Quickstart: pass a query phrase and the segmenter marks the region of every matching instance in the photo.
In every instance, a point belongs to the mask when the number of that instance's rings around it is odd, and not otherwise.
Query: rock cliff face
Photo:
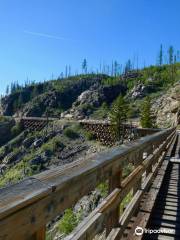
[[[97,84],[96,84],[92,86],[87,90],[83,92],[79,95],[74,103],[73,103],[71,108],[60,115],[63,117],[78,119],[82,119],[89,116],[93,111],[94,109],[100,107],[104,101],[108,104],[112,103],[114,99],[116,99],[119,94],[125,95],[124,94],[126,93],[127,89],[124,85],[120,84],[118,84],[114,86],[104,86]]]
[[[159,127],[168,127],[176,125],[178,120],[180,108],[180,82],[174,86],[165,94],[161,96],[161,97],[154,101],[153,108],[152,106],[154,114],[155,112],[156,118],[156,122]]]
[[[58,80],[49,82],[42,83],[39,88],[37,84],[36,89],[30,86],[21,89],[21,90],[7,96],[1,99],[0,106],[0,114],[4,115],[27,116],[35,116],[39,117],[45,115],[47,110],[51,112],[51,116],[55,115],[59,116],[59,113],[68,109],[72,106],[73,102],[75,102],[78,96],[83,92],[90,89],[92,86],[101,84],[101,80],[107,78],[107,76],[96,75],[92,76],[80,77],[77,79]],[[35,95],[34,90],[36,93]]]
[[[138,84],[132,88],[133,89],[129,92],[128,97],[129,98],[133,100],[137,99],[141,99],[149,94],[153,92],[155,92],[156,89],[155,89],[153,85],[148,85],[146,86],[140,83]]]

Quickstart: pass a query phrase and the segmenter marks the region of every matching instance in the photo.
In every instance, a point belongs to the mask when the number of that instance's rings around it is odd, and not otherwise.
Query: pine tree
[[[160,47],[159,58],[159,65],[162,66],[163,62],[163,47],[161,43]]]
[[[114,72],[115,78],[118,74],[118,62],[116,61],[114,61]]]
[[[87,74],[87,61],[88,60],[84,59],[82,65],[82,69],[83,73]]]
[[[20,108],[24,102],[22,91],[19,95],[17,103],[17,107]]]
[[[174,50],[173,46],[170,46],[168,50],[169,59],[169,63],[170,65],[173,64],[173,60],[175,60],[173,58],[174,54]]]
[[[114,76],[114,62],[112,60],[111,69],[111,76]]]
[[[68,73],[68,77],[72,76],[71,75],[71,66],[69,64]]]
[[[65,76],[67,79],[68,75],[68,66],[66,64],[65,71]]]
[[[112,132],[115,137],[116,140],[119,141],[121,140],[123,143],[124,131],[124,125],[123,125],[127,120],[127,115],[128,109],[127,104],[124,99],[123,96],[120,95],[113,103],[112,106],[110,113],[110,120],[112,128]]]
[[[125,65],[125,74],[132,70],[132,66],[130,58]]]
[[[141,107],[140,122],[142,127],[145,128],[152,128],[154,124],[153,125],[153,120],[151,110],[151,101],[149,97],[146,97],[143,102]]]
[[[39,92],[38,90],[38,86],[35,84],[33,87],[33,89],[31,93],[31,99],[36,98],[34,97],[38,96]]]
[[[6,90],[6,95],[10,94],[9,93],[9,85],[7,85]]]
[[[179,62],[180,60],[180,51],[178,49],[177,54],[177,62]]]

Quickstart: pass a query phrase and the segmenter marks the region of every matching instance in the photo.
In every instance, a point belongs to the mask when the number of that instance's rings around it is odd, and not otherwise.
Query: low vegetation
[[[71,139],[75,139],[79,137],[77,136],[79,136],[77,132],[72,129],[72,128],[69,127],[65,129],[64,134],[65,136]]]
[[[110,113],[110,119],[112,128],[112,132],[117,141],[119,141],[123,142],[124,138],[124,133],[125,135],[123,124],[125,124],[127,120],[127,118],[128,106],[123,97],[123,96],[120,95],[113,103],[112,106]]]
[[[66,209],[64,214],[62,218],[59,222],[59,229],[60,233],[64,233],[62,234],[67,235],[72,232],[74,228],[78,225],[79,221],[79,219],[78,215],[74,214],[73,210],[71,209]]]
[[[141,106],[140,122],[142,127],[145,128],[153,128],[154,126],[154,120],[152,115],[151,106],[151,101],[149,97],[146,97],[143,102]]]

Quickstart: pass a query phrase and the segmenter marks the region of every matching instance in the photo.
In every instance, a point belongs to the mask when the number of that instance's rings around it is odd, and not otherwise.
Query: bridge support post
[[[46,226],[45,226],[40,229],[29,238],[28,240],[45,240],[46,238]]]
[[[135,195],[137,191],[141,188],[142,181],[142,177],[136,182],[138,183],[134,184],[133,191],[133,195]],[[140,152],[138,157],[138,161],[136,162],[135,162],[134,166],[135,168],[139,166],[139,164],[141,164],[143,160],[143,154],[144,153]]]
[[[151,173],[153,169],[153,165],[151,164],[147,167],[146,172],[146,177]],[[147,156],[151,154],[153,154],[153,150],[155,150],[153,148],[155,147],[152,146],[151,145],[147,151]],[[155,146],[157,147],[156,144]]]
[[[112,228],[118,227],[119,225],[120,212],[119,205],[110,215],[107,220],[106,227],[106,237],[111,232]],[[109,179],[109,193],[110,193],[116,188],[120,188],[121,184],[122,175],[122,171],[120,169],[116,174],[111,176]]]

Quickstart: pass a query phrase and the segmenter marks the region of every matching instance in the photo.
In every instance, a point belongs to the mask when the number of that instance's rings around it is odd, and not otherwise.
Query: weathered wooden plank
[[[66,240],[69,239],[74,240],[81,239],[93,239],[94,236],[98,233],[102,231],[105,227],[105,218],[111,213],[112,213],[117,206],[118,202],[117,203],[117,199],[119,199],[120,191],[120,189],[115,189],[111,194],[107,196],[99,206],[76,228],[71,235],[66,238]]]
[[[27,239],[30,240],[45,240],[46,238],[46,226],[42,227],[42,228],[37,231],[39,232],[37,232]]]
[[[152,235],[148,234],[145,234],[144,239],[145,240],[175,240],[174,236],[170,236],[163,234],[150,234]]]
[[[143,236],[136,236],[134,235],[135,229],[138,226],[142,227],[144,229],[147,223],[150,216],[151,211],[154,205],[154,202],[159,191],[159,189],[161,185],[163,177],[163,175],[157,175],[156,179],[154,183],[155,189],[151,188],[150,193],[148,193],[147,197],[141,208],[139,213],[138,214],[137,218],[133,225],[131,230],[130,231],[128,235],[128,240],[132,239],[132,235],[134,240],[143,238],[141,237]],[[167,162],[165,161],[162,163],[167,166]],[[158,168],[159,167],[155,168],[158,169]],[[147,184],[148,186],[148,183]]]
[[[128,205],[120,218],[120,222],[119,220],[120,226],[119,237],[121,237],[130,220],[135,212],[137,208],[138,207],[142,197],[143,193],[143,192],[144,191],[141,190],[137,191],[130,203]]]
[[[158,164],[154,172],[149,175],[143,185],[143,186],[142,190],[139,190],[133,198],[131,202],[130,202],[120,220],[120,223],[121,229],[119,235],[120,236],[121,236],[124,230],[127,226],[128,223],[136,209],[143,195],[143,192],[145,192],[151,183],[153,179],[156,174],[157,168],[158,170]],[[163,160],[163,155],[162,158]],[[159,163],[160,165],[160,162]]]
[[[131,189],[132,179],[136,178],[134,182],[138,181],[138,177],[135,176],[138,174],[139,174],[139,167],[136,171],[132,173],[130,178],[128,178],[128,181],[124,181],[123,187],[121,190],[115,189],[102,203],[98,208],[94,210],[93,216],[94,220],[92,222],[92,218],[87,218],[85,223],[81,224],[75,232],[75,233],[70,236],[72,237],[67,239],[74,239],[72,240],[79,239],[85,239],[84,236],[86,236],[89,231],[89,228],[93,229],[92,227],[92,223],[95,229],[93,230],[95,235],[96,233],[97,235],[96,228],[99,220],[100,222],[100,217],[101,217],[101,221],[103,220],[105,221],[105,219],[101,216],[103,215],[99,215],[99,219],[94,216],[98,213],[97,212],[107,216],[109,216],[111,212],[112,213],[114,209],[116,209],[119,204],[129,191]],[[92,234],[91,232],[91,236],[95,236]],[[101,227],[102,225],[102,221],[101,223]],[[89,225],[88,223],[90,223],[90,227]],[[78,239],[77,237],[78,235]]]
[[[156,180],[153,185],[155,186],[151,188],[150,193],[151,191],[154,195],[148,197],[147,199],[148,200],[144,202],[141,208],[141,210],[139,214],[138,213],[137,222],[136,220],[128,236],[128,239],[131,239],[133,237],[133,239],[141,239],[142,237],[142,236],[133,236],[135,230],[136,226],[139,226],[143,228],[145,227],[148,220],[150,216],[150,213],[154,204],[154,202],[155,200],[163,179],[164,173],[163,175],[163,171],[165,173],[168,163],[166,159],[163,164],[164,164],[164,168],[163,166],[159,172],[159,174],[156,179]],[[168,153],[169,154],[171,154],[172,148],[171,148]],[[175,139],[172,140],[175,142]],[[160,165],[160,160],[159,163]],[[149,238],[149,235],[148,236]]]
[[[133,212],[136,207],[136,206],[140,200],[140,198],[142,195],[142,191],[137,193],[138,196],[134,196],[138,199],[132,199],[134,200],[130,203],[131,205],[125,211],[127,210],[126,214],[125,212],[125,217],[123,218],[122,219],[123,224],[120,224],[125,227],[127,224]],[[111,200],[106,202],[99,210],[100,213],[107,212],[108,209],[114,205],[114,206],[119,203],[117,201],[120,201],[118,196],[120,193],[121,192],[116,192],[116,193]],[[138,167],[138,168],[134,170],[128,178],[124,180],[124,184],[121,185],[122,189],[124,189],[130,184],[132,179],[134,179],[137,174],[139,173],[142,168]],[[153,175],[154,174],[155,174],[155,170],[154,173],[151,174],[150,179],[149,177],[148,181],[144,187],[144,189],[145,191],[147,187],[150,181],[151,183]],[[119,228],[119,230],[117,232],[119,237],[121,233]],[[116,204],[113,204],[113,202],[117,202]],[[111,231],[111,234],[108,236],[110,237],[112,233]],[[160,157],[163,159],[164,156]],[[129,219],[127,217],[128,215]],[[157,167],[158,169],[158,164]]]
[[[119,223],[119,216],[120,210],[119,212],[119,207],[118,205],[115,209],[107,219],[106,224],[106,235],[108,235],[112,228],[117,227],[118,227]],[[119,170],[119,172],[118,172],[109,178],[109,193],[111,193],[115,188],[119,188],[121,187],[122,171],[123,170]]]
[[[119,236],[120,228],[113,228],[110,233],[106,239],[107,240],[119,240],[120,239]]]
[[[180,230],[180,225],[177,225],[177,223],[173,221],[160,219],[159,217],[155,218],[157,217],[153,217],[151,221],[151,222],[154,226],[158,226],[171,228],[175,228]]]
[[[38,180],[32,177],[27,179],[26,179],[14,185],[12,185],[8,187],[0,189],[0,219],[10,214],[14,211],[16,211],[24,207],[29,205],[33,202],[41,199],[49,195],[52,191],[51,187],[49,187]]]

